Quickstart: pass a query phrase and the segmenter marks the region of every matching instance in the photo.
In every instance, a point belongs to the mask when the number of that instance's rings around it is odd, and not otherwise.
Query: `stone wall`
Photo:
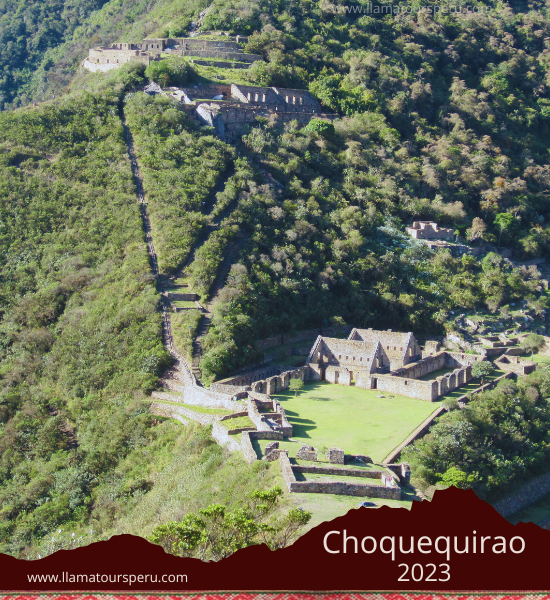
[[[406,485],[410,483],[411,473],[410,465],[405,462],[398,464],[387,464],[386,467],[396,475],[402,485]]]
[[[426,401],[433,401],[439,397],[440,386],[437,380],[433,381],[425,381],[410,379],[388,375],[373,375],[373,380],[376,379],[376,389],[389,393],[395,394]]]
[[[241,435],[241,448],[247,462],[251,463],[257,461],[258,457],[253,447],[252,442],[253,439],[257,440],[262,439],[276,440],[281,441],[285,439],[282,433],[274,431],[243,431]]]
[[[377,479],[381,479],[382,475],[386,474],[385,471],[377,470],[370,470],[322,466],[314,465],[292,465],[293,473],[311,473],[331,475],[350,476]]]
[[[478,354],[471,354],[467,353],[455,352],[446,351],[446,354],[457,362],[458,365],[467,366],[472,366],[475,362],[484,360],[486,358],[482,355]]]
[[[252,445],[250,437],[250,432],[244,431],[241,435],[241,449],[245,458],[248,463],[252,463],[259,459]]]
[[[398,487],[392,487],[380,485],[374,485],[358,483],[338,482],[295,482],[290,484],[290,491],[298,493],[315,493],[341,495],[401,500],[401,489]]]
[[[167,292],[166,295],[169,300],[174,301],[196,301],[200,298],[196,293],[183,293]]]
[[[243,449],[242,448],[242,440],[241,444],[235,439],[229,435],[229,431],[218,422],[214,422],[212,425],[212,436],[217,443],[221,446],[226,446],[231,452]],[[245,431],[241,435],[243,438],[245,435]]]
[[[259,369],[246,373],[230,377],[211,384],[210,390],[217,392],[228,393],[234,393],[236,387],[241,388],[240,392],[243,391],[253,383],[264,380],[275,375],[279,375],[282,371],[281,367],[272,366]]]
[[[124,64],[130,61],[137,61],[149,65],[153,60],[157,60],[158,56],[153,56],[153,57],[138,50],[123,50],[106,48],[89,49],[88,62],[96,64],[114,64],[119,65]]]
[[[406,228],[407,233],[416,239],[452,239],[454,236],[454,231],[450,228],[441,228],[436,222],[426,221],[414,221],[412,226]]]
[[[287,453],[280,453],[279,458],[279,464],[281,469],[281,473],[286,484],[289,492],[292,492],[292,485],[296,483],[296,479]]]
[[[526,360],[518,356],[504,355],[494,361],[495,366],[502,371],[514,373],[518,375],[526,375],[536,371],[536,364],[532,361]]]
[[[530,505],[539,500],[546,495],[550,493],[550,471],[523,485],[519,491],[501,500],[494,505],[495,510],[504,517],[506,517]]]

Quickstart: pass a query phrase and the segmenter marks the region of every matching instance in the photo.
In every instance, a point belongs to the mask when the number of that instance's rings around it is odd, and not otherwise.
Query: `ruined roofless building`
[[[89,50],[88,62],[97,65],[110,65],[119,66],[130,61],[138,61],[148,66],[151,62],[159,59],[161,55],[151,54],[147,53],[135,48],[95,48]],[[125,44],[125,46],[132,46],[132,44]]]
[[[411,226],[406,228],[406,232],[415,239],[432,240],[448,240],[453,239],[454,235],[453,230],[449,228],[441,228],[436,222],[430,221],[415,221]]]

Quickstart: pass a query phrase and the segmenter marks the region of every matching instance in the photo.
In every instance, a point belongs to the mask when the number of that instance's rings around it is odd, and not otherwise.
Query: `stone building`
[[[371,375],[377,373],[387,373],[422,357],[420,347],[413,334],[369,329],[358,329],[354,328],[346,340],[319,336],[312,349],[306,363],[314,372],[316,379],[349,385],[354,381],[358,387],[372,388],[373,379]]]
[[[430,240],[452,240],[454,236],[453,230],[449,228],[441,228],[436,222],[428,221],[415,221],[411,226],[406,228],[406,232],[415,239]]]
[[[231,97],[236,100],[249,105],[265,106],[275,110],[288,111],[299,111],[305,109],[311,112],[321,112],[321,107],[318,101],[306,90],[302,90],[286,88],[246,86],[238,84],[232,84],[231,89]]]
[[[434,401],[449,392],[469,382],[471,378],[471,365],[478,360],[483,360],[483,356],[440,351],[437,344],[429,345],[426,353],[422,353],[420,346],[412,333],[406,333],[354,328],[347,339],[341,339],[319,336],[314,344],[306,361],[309,370],[307,375],[310,380],[323,380],[340,385],[353,385],[367,389],[373,389],[427,401]]]
[[[421,358],[421,350],[420,346],[412,333],[393,332],[392,330],[388,330],[358,329],[354,328],[347,339],[362,341],[366,343],[371,343],[380,342],[382,357],[382,366],[392,370],[403,366],[408,363]]]
[[[87,61],[92,65],[110,65],[112,69],[131,61],[138,61],[148,65],[153,61],[159,60],[160,54],[150,54],[134,48],[97,48],[90,49]],[[131,44],[126,45],[131,47]]]

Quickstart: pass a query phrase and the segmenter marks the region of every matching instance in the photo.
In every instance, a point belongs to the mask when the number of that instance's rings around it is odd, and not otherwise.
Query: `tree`
[[[251,494],[248,505],[230,513],[224,505],[214,504],[199,510],[197,514],[190,513],[180,522],[171,522],[155,527],[149,539],[153,543],[161,545],[165,551],[179,556],[196,557],[202,560],[220,560],[229,556],[240,549],[261,543],[265,543],[273,550],[287,546],[298,536],[300,531],[311,519],[311,513],[298,509],[292,509],[282,515],[275,515],[279,498],[284,494],[279,486],[267,491],[256,491]]]
[[[537,351],[541,349],[546,343],[544,336],[533,333],[530,333],[523,339],[520,345],[522,349],[526,351],[531,353],[531,357]]]
[[[481,378],[483,384],[486,377],[490,376],[494,371],[494,366],[491,362],[487,361],[476,361],[472,366],[472,377],[475,379]]]
[[[334,126],[332,123],[322,119],[314,119],[316,118],[310,120],[308,124],[304,129],[307,131],[317,132],[324,137],[328,135],[334,134],[335,130]]]
[[[483,220],[479,217],[475,217],[472,222],[472,226],[466,232],[466,236],[468,241],[474,241],[478,239],[482,239],[485,232],[487,228],[487,226]]]
[[[509,213],[498,213],[495,217],[494,221],[496,225],[500,232],[499,239],[499,247],[501,241],[502,233],[505,231],[509,231],[512,227],[515,221],[514,216]]]
[[[301,379],[297,378],[291,378],[289,384],[289,388],[290,390],[295,392],[295,396],[297,396],[298,391],[299,391],[304,387],[304,383]]]
[[[438,474],[441,478],[439,483],[446,487],[453,486],[460,489],[465,489],[469,488],[471,482],[475,481],[475,477],[471,474],[469,475],[455,466],[449,468],[444,474]]]

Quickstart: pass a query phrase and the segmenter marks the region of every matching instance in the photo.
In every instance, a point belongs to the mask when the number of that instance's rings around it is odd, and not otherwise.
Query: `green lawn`
[[[230,430],[248,427],[254,427],[254,425],[248,416],[241,416],[243,417],[238,417],[218,422],[224,427]]]
[[[175,300],[177,301],[173,301],[173,303],[176,307],[192,309],[196,309],[199,310],[197,304],[193,301]]]
[[[388,499],[372,498],[364,497],[309,493],[291,493],[290,497],[294,504],[299,507],[312,513],[312,518],[307,527],[308,530],[325,521],[329,521],[345,514],[350,510],[354,509],[361,510],[377,510],[374,508],[359,508],[359,504],[364,501],[374,502],[378,507],[383,506],[389,506],[393,508],[397,508],[410,509],[414,496],[409,489],[403,489],[405,499],[400,501]]]
[[[342,448],[348,453],[367,454],[375,461],[380,461],[401,442],[425,419],[438,408],[439,404],[416,400],[396,395],[390,398],[388,393],[320,382],[307,384],[296,398],[292,392],[284,392],[273,396],[279,399],[294,429],[293,438],[322,450],[332,446]],[[382,394],[385,398],[376,398]]]
[[[532,360],[530,355],[529,354],[524,357],[543,365],[549,365],[550,363],[550,356],[548,356],[540,354],[534,354],[532,358]]]

